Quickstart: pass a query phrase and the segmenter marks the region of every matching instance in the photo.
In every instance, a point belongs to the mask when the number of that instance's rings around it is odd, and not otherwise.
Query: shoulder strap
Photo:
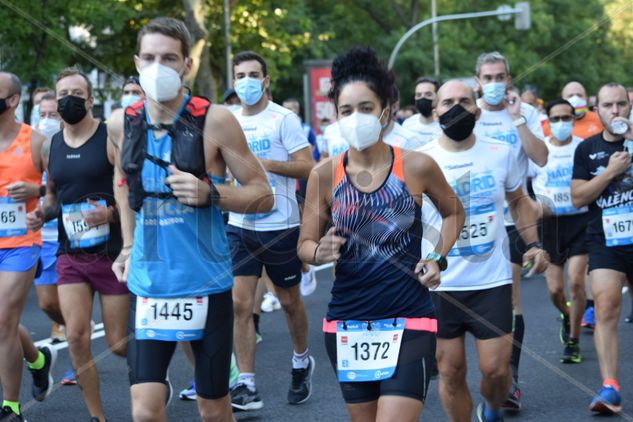
[[[338,156],[336,165],[335,170],[335,176],[332,182],[332,187],[333,189],[337,187],[345,177],[345,164],[347,153],[346,151]]]
[[[212,105],[211,101],[203,97],[197,96],[191,96],[189,100],[186,105],[186,110],[194,117],[199,117],[206,116],[207,110]]]
[[[392,147],[393,155],[393,160],[392,169],[391,173],[399,179],[404,182],[405,181],[404,172],[404,159],[402,151],[399,147]]]

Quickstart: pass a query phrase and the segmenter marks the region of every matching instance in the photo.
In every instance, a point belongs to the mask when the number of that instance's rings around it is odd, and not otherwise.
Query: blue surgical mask
[[[500,104],[504,100],[506,93],[506,86],[505,82],[492,82],[486,84],[482,86],[483,94],[483,99],[487,104],[495,106]]]
[[[559,121],[560,122],[550,123],[550,127],[552,135],[558,140],[562,142],[566,140],[571,136],[573,128],[573,122],[569,122]]]
[[[251,106],[257,103],[261,98],[264,92],[263,87],[262,81],[258,79],[247,77],[243,77],[245,78],[240,79],[235,82],[235,90],[242,103]]]
[[[125,110],[126,108],[140,100],[141,100],[141,97],[134,95],[123,95],[121,98],[121,107]]]

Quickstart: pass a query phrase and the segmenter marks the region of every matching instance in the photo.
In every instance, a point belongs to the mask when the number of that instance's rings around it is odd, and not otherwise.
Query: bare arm
[[[506,198],[512,216],[515,222],[516,228],[524,242],[528,245],[538,241],[537,222],[539,214],[539,208],[530,197],[525,194],[521,187],[515,191],[506,193]],[[549,258],[547,254],[541,247],[533,246],[524,253],[523,258],[524,266],[530,262],[533,264],[533,269],[529,272],[532,274],[537,274],[546,270],[549,263]]]
[[[506,199],[517,230],[526,244],[529,244],[538,241],[537,223],[539,214],[538,207],[530,197],[525,194],[521,187],[515,191],[506,193]]]
[[[523,148],[529,158],[540,167],[542,167],[547,163],[548,151],[547,147],[543,141],[533,134],[527,124],[523,124],[517,127],[517,131]],[[508,112],[509,112],[513,120],[521,119],[521,99],[514,91],[507,94],[506,104]]]
[[[306,147],[291,154],[292,161],[280,161],[261,159],[263,165],[267,171],[284,176],[294,178],[308,178],[310,172],[314,165],[312,154],[310,147]]]
[[[542,167],[546,165],[548,156],[548,149],[544,142],[533,134],[526,124],[522,124],[517,129],[523,148],[530,159],[539,166]]]
[[[298,243],[298,256],[304,262],[316,265],[331,262],[336,262],[340,257],[340,249],[346,242],[347,238],[336,235],[337,228],[333,226],[325,234],[325,228],[330,218],[330,206],[334,169],[337,162],[336,158],[326,160],[315,167],[311,173],[308,182],[300,236]]]
[[[112,161],[114,165],[114,175],[113,186],[115,199],[119,212],[119,216],[124,247],[128,247],[132,245],[135,226],[135,213],[128,205],[128,187],[124,180],[124,174],[121,168],[120,157],[120,152],[124,141],[123,132],[123,121],[124,113],[117,110],[109,118],[107,127],[108,133],[108,156]]]
[[[435,251],[442,256],[447,256],[450,250],[453,246],[464,224],[465,218],[465,213],[461,202],[446,180],[441,170],[437,164],[432,158],[425,154],[419,153],[411,153],[407,156],[409,160],[415,160],[423,166],[421,177],[425,182],[425,189],[424,193],[430,198],[442,217],[442,222],[439,241],[436,247]]]
[[[221,209],[242,213],[259,213],[271,210],[274,204],[274,199],[263,168],[258,160],[249,149],[243,132],[238,122],[232,114],[225,107],[212,106],[206,120],[205,129],[205,152],[211,149],[215,146],[219,147],[220,153],[233,177],[239,182],[239,186],[221,185],[216,186],[220,196],[217,204]]]

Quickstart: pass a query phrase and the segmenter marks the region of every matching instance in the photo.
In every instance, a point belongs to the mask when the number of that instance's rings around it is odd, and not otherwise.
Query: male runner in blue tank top
[[[139,33],[135,61],[146,100],[126,109],[126,118],[140,108],[148,125],[141,139],[153,161],[144,160],[140,176],[143,189],[154,196],[145,197],[136,216],[127,206],[130,187],[130,172],[126,173],[127,186],[116,175],[116,195],[120,205],[124,247],[114,268],[120,280],[127,281],[131,294],[129,323],[130,339],[128,346],[133,417],[135,421],[165,421],[165,377],[178,340],[190,340],[195,356],[195,377],[199,411],[203,421],[233,421],[228,391],[233,325],[231,258],[220,208],[245,213],[271,210],[273,201],[262,167],[250,152],[238,123],[228,110],[221,106],[209,105],[201,134],[198,127],[187,126],[195,142],[203,142],[204,167],[211,180],[205,181],[172,165],[167,167],[164,162],[172,162],[172,134],[177,138],[179,133],[171,130],[186,107],[193,105],[182,86],[182,78],[191,71],[192,60],[189,56],[189,33],[183,22],[169,18],[156,18],[147,23]],[[109,122],[109,139],[125,152],[131,131],[119,120]],[[228,168],[240,185],[236,187],[219,184]],[[168,133],[161,124],[171,126]],[[197,157],[183,157],[192,160]]]

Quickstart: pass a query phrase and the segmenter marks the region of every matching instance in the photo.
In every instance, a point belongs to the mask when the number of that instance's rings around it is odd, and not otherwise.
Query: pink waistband
[[[407,330],[426,331],[434,333],[437,333],[437,320],[432,318],[405,318],[405,329]],[[323,332],[328,333],[337,333],[337,324],[338,320],[327,321],[326,319],[323,319]]]

